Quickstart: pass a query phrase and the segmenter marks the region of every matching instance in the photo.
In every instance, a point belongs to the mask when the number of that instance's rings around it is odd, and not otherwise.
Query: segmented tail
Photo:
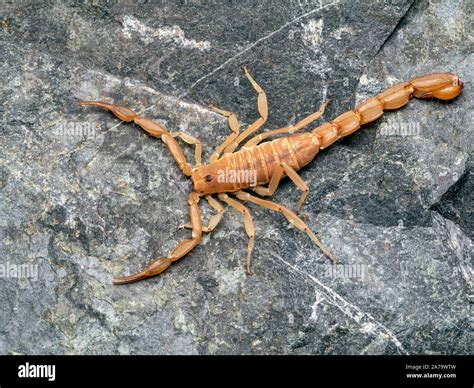
[[[463,85],[458,76],[448,73],[435,73],[416,78],[409,82],[405,82],[394,86],[388,89],[384,92],[374,97],[368,99],[355,108],[316,128],[311,132],[319,137],[320,145],[320,149],[324,149],[340,138],[347,136],[358,130],[363,125],[371,122],[382,116],[384,110],[391,110],[398,109],[407,104],[412,97],[423,98],[437,98],[441,100],[450,100],[460,95]]]

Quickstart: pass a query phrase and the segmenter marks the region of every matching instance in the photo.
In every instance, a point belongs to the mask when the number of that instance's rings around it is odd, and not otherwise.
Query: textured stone
[[[27,265],[37,269],[36,276],[0,279],[0,353],[75,354],[289,354],[465,354],[470,352],[470,297],[473,293],[472,253],[472,53],[468,37],[471,8],[469,1],[374,1],[234,2],[206,5],[202,1],[109,4],[95,1],[2,4],[0,49],[2,151],[0,161],[1,265]],[[451,103],[415,100],[401,110],[389,114],[321,153],[301,174],[311,189],[302,214],[341,263],[335,269],[305,235],[288,226],[283,216],[250,205],[256,230],[252,277],[245,274],[245,251],[247,240],[240,215],[229,208],[217,230],[203,238],[201,245],[161,276],[129,286],[111,286],[111,277],[140,270],[154,257],[165,255],[190,232],[176,227],[187,221],[186,197],[191,188],[161,141],[148,136],[133,125],[122,125],[108,112],[78,106],[79,99],[100,99],[123,104],[152,117],[170,129],[184,131],[203,140],[205,159],[229,133],[226,120],[207,109],[209,102],[236,112],[243,127],[257,118],[256,95],[239,68],[246,63],[269,97],[270,115],[266,128],[272,129],[288,125],[316,110],[325,99],[332,97],[324,118],[334,117],[393,84],[432,71],[452,71],[467,84],[463,95]],[[294,208],[299,190],[286,181],[273,198]],[[191,161],[193,151],[183,146]],[[212,213],[203,205],[207,218]]]

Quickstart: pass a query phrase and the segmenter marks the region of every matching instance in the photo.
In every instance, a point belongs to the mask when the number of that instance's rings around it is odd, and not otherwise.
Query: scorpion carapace
[[[164,271],[175,261],[183,257],[199,244],[203,232],[211,232],[223,217],[224,209],[219,200],[234,208],[242,214],[249,241],[247,249],[246,268],[250,274],[250,258],[254,243],[254,226],[249,210],[240,201],[252,203],[283,214],[292,225],[305,232],[314,243],[335,263],[335,258],[322,244],[316,236],[297,214],[310,190],[297,171],[313,160],[320,150],[326,148],[339,139],[353,133],[363,125],[379,118],[385,110],[397,109],[407,104],[412,97],[450,100],[460,96],[463,86],[458,76],[448,73],[429,74],[394,86],[382,93],[365,101],[346,113],[305,133],[293,134],[321,117],[328,102],[324,103],[319,110],[294,125],[265,132],[250,139],[236,152],[238,145],[260,128],[267,120],[268,110],[266,94],[244,66],[244,73],[258,94],[258,110],[260,117],[243,132],[234,113],[210,106],[212,110],[227,117],[231,133],[212,155],[208,164],[201,165],[201,141],[183,132],[170,132],[160,125],[139,115],[127,108],[99,101],[81,101],[80,105],[93,105],[110,110],[121,120],[135,123],[152,136],[160,138],[166,144],[184,175],[191,177],[195,191],[188,196],[191,223],[184,225],[192,230],[192,237],[179,243],[168,257],[155,259],[144,271],[129,276],[113,278],[114,284],[126,284],[154,276]],[[260,198],[274,194],[283,177],[288,177],[302,192],[294,212],[282,205]],[[216,213],[211,217],[207,226],[203,225],[198,205],[201,197],[205,197]],[[196,164],[194,168],[187,162],[176,138],[194,146]],[[265,139],[278,134],[292,135],[261,143]],[[253,195],[244,190],[251,190],[259,195]]]

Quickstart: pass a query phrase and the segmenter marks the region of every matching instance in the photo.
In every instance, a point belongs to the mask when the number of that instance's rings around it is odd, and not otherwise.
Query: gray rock
[[[3,4],[0,43],[2,149],[0,161],[1,220],[0,270],[4,270],[0,291],[0,354],[467,354],[472,349],[470,307],[473,293],[472,250],[472,50],[469,44],[470,1],[367,1],[229,2],[220,6],[185,0],[181,5],[123,2],[116,5],[91,1]],[[316,110],[325,99],[333,97],[324,117],[332,118],[393,84],[432,71],[452,71],[467,84],[462,96],[450,103],[414,100],[401,111],[387,113],[383,118],[321,153],[301,174],[311,189],[302,214],[341,263],[334,268],[305,235],[290,227],[282,216],[250,205],[256,229],[252,277],[245,274],[246,237],[240,215],[229,208],[217,230],[203,238],[201,245],[159,277],[127,286],[111,286],[111,277],[140,270],[154,257],[165,255],[190,232],[176,227],[188,221],[186,201],[192,183],[183,177],[162,141],[149,137],[133,125],[123,125],[106,111],[78,106],[79,99],[99,99],[124,104],[155,119],[172,130],[182,130],[203,140],[205,159],[230,133],[225,119],[206,108],[208,102],[236,112],[243,127],[257,118],[256,95],[239,68],[246,63],[268,94],[270,108],[269,129],[285,126]],[[298,190],[286,181],[273,198],[294,209]],[[193,151],[183,146],[191,161]],[[212,212],[203,204],[207,218]]]

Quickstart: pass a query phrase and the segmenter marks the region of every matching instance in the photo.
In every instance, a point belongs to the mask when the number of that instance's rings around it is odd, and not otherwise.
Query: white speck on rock
[[[318,20],[312,20],[305,24],[302,24],[303,29],[302,36],[303,40],[311,46],[316,47],[320,45],[321,39],[321,35],[323,27],[323,18]]]
[[[241,286],[245,280],[245,272],[242,267],[232,270],[225,269],[221,269],[216,272],[215,276],[219,284],[219,290],[220,294],[225,295],[232,294],[238,292]]]
[[[363,324],[362,324],[360,328],[360,332],[364,333],[369,334],[373,333],[376,329],[375,325],[371,322],[367,322]],[[383,336],[386,334],[382,333],[379,335]]]
[[[174,324],[176,329],[181,331],[190,333],[194,335],[197,333],[195,325],[187,320],[185,315],[183,311],[179,309],[176,314]]]
[[[130,346],[129,348],[128,344],[121,343],[118,348],[118,353],[121,355],[130,355]]]
[[[370,80],[368,78],[366,74],[362,74],[362,75],[359,80],[360,85],[365,85],[369,84]]]
[[[312,309],[310,320],[315,321],[316,321],[318,316],[317,312],[319,304],[324,300],[324,298],[321,294],[317,292],[315,301],[311,307]]]
[[[349,34],[350,36],[354,32],[352,28],[348,26],[344,26],[334,31],[333,36],[338,40],[342,39],[342,35],[345,33]]]
[[[288,316],[288,323],[291,325],[295,324],[294,323],[294,315],[291,313],[289,313]]]
[[[210,49],[211,45],[209,41],[198,41],[186,38],[183,30],[178,26],[167,27],[168,26],[155,29],[147,26],[136,18],[129,16],[125,16],[123,20],[123,25],[122,34],[130,40],[135,32],[144,43],[148,44],[154,41],[154,40],[169,41],[176,43],[186,48],[194,48],[202,51]]]
[[[386,81],[387,81],[387,85],[394,85],[399,83],[402,81],[398,78],[393,76],[388,75],[390,76],[387,76]]]

